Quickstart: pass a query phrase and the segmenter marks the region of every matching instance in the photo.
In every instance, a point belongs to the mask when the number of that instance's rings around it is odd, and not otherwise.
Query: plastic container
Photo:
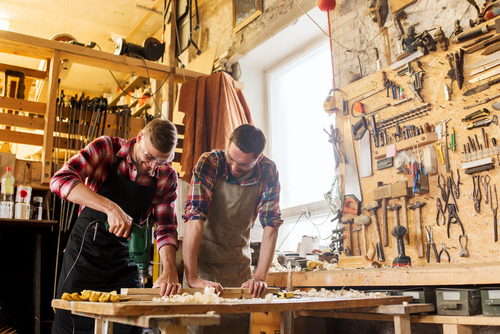
[[[1,191],[0,214],[0,218],[12,219],[14,214],[14,187],[15,179],[11,167],[6,167],[6,173],[2,176],[1,183]]]
[[[39,196],[35,196],[33,199],[33,210],[32,219],[38,220],[42,220],[43,218],[43,197]]]

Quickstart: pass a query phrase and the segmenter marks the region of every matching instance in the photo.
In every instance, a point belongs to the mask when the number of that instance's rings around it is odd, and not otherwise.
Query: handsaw
[[[353,140],[351,123],[349,117],[346,117],[344,124],[344,138],[345,160],[345,174],[344,181],[345,179],[344,193],[345,195],[344,208],[353,204],[353,202],[357,203],[357,207],[356,210],[359,215],[360,208],[359,204],[362,200],[361,190],[359,178]]]
[[[479,82],[479,81],[487,79],[498,74],[500,74],[500,68],[496,68],[496,69],[490,71],[476,78],[470,80],[467,82],[472,83]]]
[[[480,67],[495,61],[499,59],[500,57],[500,51],[482,58],[479,60],[472,63],[466,65],[465,68],[468,69],[472,69]]]
[[[498,78],[489,82],[476,87],[468,90],[462,95],[464,96],[469,96],[474,95],[482,91],[489,89],[492,85],[500,83],[500,78]],[[496,70],[500,70],[500,67],[499,69]]]
[[[500,59],[499,59],[475,70],[471,71],[470,76],[473,76],[480,73],[490,69],[499,65],[500,63]]]

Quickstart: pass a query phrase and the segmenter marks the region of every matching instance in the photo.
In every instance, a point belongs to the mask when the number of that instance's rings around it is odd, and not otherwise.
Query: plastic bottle
[[[1,183],[1,191],[0,214],[0,218],[12,219],[14,214],[14,187],[15,179],[13,175],[11,167],[6,167],[6,173],[2,176]]]
[[[32,192],[32,188],[29,185],[29,174],[30,166],[27,162],[27,172],[26,177],[22,185],[18,186],[17,188],[15,202],[15,219],[30,219],[30,204]]]
[[[32,219],[38,220],[42,220],[43,218],[43,197],[39,196],[35,196],[33,199],[34,205],[32,217]]]

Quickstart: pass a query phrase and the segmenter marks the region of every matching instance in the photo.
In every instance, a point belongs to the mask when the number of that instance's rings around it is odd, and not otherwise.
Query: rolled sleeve
[[[264,227],[269,226],[274,228],[277,231],[284,221],[281,218],[281,213],[279,204],[280,198],[280,188],[279,175],[275,164],[269,160],[263,167],[263,172],[264,188],[258,210],[260,223]]]
[[[178,250],[179,243],[177,229],[177,218],[175,212],[175,201],[177,197],[177,188],[178,182],[177,175],[173,169],[169,176],[169,187],[166,193],[165,193],[163,201],[159,204],[153,207],[153,219],[156,224],[156,228],[154,233],[157,241],[157,246],[158,252],[164,245],[174,245]]]

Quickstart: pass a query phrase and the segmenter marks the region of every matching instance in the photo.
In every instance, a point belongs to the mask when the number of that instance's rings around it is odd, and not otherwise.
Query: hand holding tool
[[[367,246],[366,231],[365,226],[368,226],[371,222],[371,220],[369,216],[362,214],[361,215],[355,218],[354,220],[354,224],[362,227],[364,247],[364,252],[366,256],[368,252]]]
[[[427,226],[425,226],[425,229],[428,242],[427,243],[427,253],[426,255],[427,263],[430,263],[430,257],[431,253],[430,251],[432,245],[432,247],[436,261],[437,262],[439,263],[440,262],[440,258],[436,248],[436,245],[433,240],[432,227],[427,228]]]
[[[405,255],[405,248],[404,244],[403,237],[407,232],[406,228],[402,226],[399,225],[395,227],[394,228],[391,233],[393,236],[397,238],[397,245],[398,255],[393,261],[393,266],[397,267],[400,266],[411,266],[411,258]]]
[[[473,177],[472,175],[473,181],[473,194],[474,208],[477,213],[480,213],[481,189],[480,191],[480,187],[479,185],[480,181],[480,177],[476,175],[474,175]]]
[[[460,235],[459,238],[459,242],[461,249],[460,253],[459,254],[460,257],[469,257],[469,252],[467,249],[467,241],[468,239],[466,235]],[[465,240],[463,246],[462,243],[462,238],[466,239]]]
[[[377,209],[381,207],[378,201],[374,201],[362,207],[362,210],[365,210],[370,212],[374,223],[375,231],[377,242],[377,254],[378,260],[382,262],[385,261],[381,243],[380,229],[379,228],[377,214]]]
[[[415,222],[415,228],[417,232],[417,242],[418,254],[419,258],[423,258],[424,256],[423,241],[421,225],[421,208],[427,204],[424,202],[417,201],[409,205],[409,209],[413,210],[417,210],[417,218]]]
[[[438,255],[439,259],[438,263],[439,261],[440,263],[441,256],[443,252],[445,252],[448,258],[448,263],[452,262],[451,261],[450,255],[448,251],[447,251],[444,243],[442,243],[442,248]]]
[[[147,226],[141,226],[132,222],[130,230],[129,237],[127,238],[129,247],[129,252],[130,258],[138,265],[139,273],[139,277],[143,288],[147,282],[148,277],[150,277],[149,273],[150,251],[149,234],[149,230]],[[106,231],[108,231],[110,227],[108,221],[105,224]]]
[[[496,188],[496,183],[494,186],[494,192],[495,198],[494,196],[495,201],[495,205],[493,205],[493,199],[491,191],[491,186],[489,186],[490,198],[490,207],[492,210],[493,214],[494,234],[494,241],[497,242],[498,240],[497,214],[498,204]]]

